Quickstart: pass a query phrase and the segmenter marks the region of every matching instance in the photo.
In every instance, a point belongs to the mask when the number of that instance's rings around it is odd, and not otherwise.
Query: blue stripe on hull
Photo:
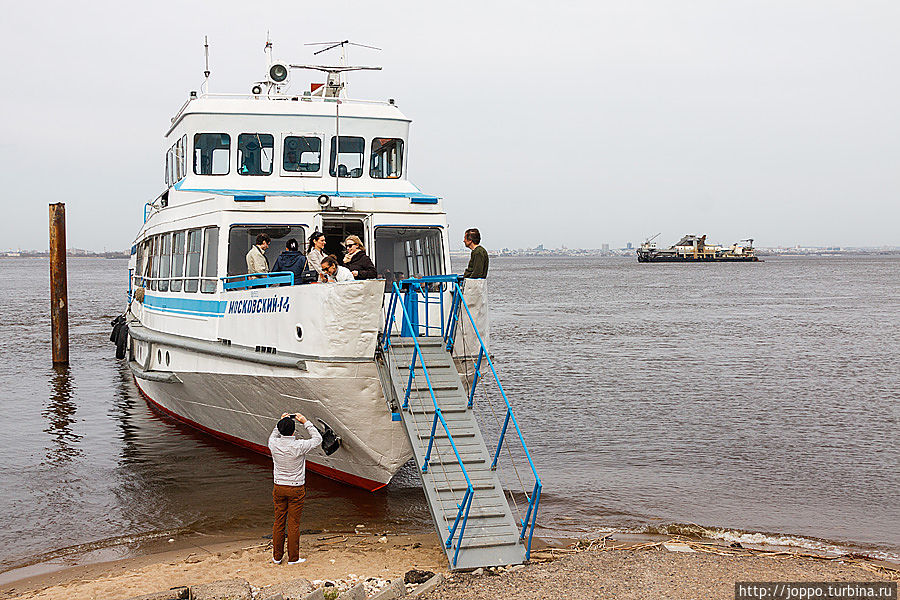
[[[144,301],[144,305],[148,308],[162,312],[167,312],[179,314],[185,314],[201,316],[218,317],[224,316],[227,305],[227,301],[209,300],[203,300],[194,298],[164,297],[145,295]]]
[[[317,197],[323,194],[331,196],[346,197],[383,198],[408,198],[415,203],[437,203],[439,197],[418,192],[335,192],[334,190],[316,191],[292,190],[249,190],[227,189],[185,188],[182,180],[175,184],[174,188],[179,191],[208,193],[229,196],[234,196],[241,201],[251,201],[251,198],[259,200],[265,200],[265,196]]]

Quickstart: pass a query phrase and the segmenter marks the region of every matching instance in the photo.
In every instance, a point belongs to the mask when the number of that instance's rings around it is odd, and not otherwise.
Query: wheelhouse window
[[[274,146],[274,138],[273,134],[257,133],[245,133],[238,136],[238,171],[241,175],[258,176],[272,175],[273,168]]]
[[[183,290],[184,264],[184,260],[186,231],[178,231],[173,234],[172,251],[172,265],[170,285],[170,291],[179,292]]]
[[[194,173],[200,175],[227,175],[230,170],[229,158],[230,152],[230,135],[223,133],[200,133],[194,135]]]
[[[411,277],[418,277],[444,274],[444,261],[442,251],[442,234],[440,228],[402,227],[377,227],[375,231],[375,263],[378,276],[386,279],[386,290],[389,290],[392,282]]]
[[[184,136],[175,143],[175,173],[176,175],[175,180],[180,181],[186,174],[186,163],[185,159],[186,153],[186,136]]]
[[[285,136],[283,147],[283,170],[288,172],[301,173],[319,173],[321,166],[321,151],[322,141],[319,137],[296,136]]]
[[[362,137],[340,136],[338,144],[338,137],[332,136],[329,173],[333,177],[342,177],[357,178],[362,177],[364,156],[365,142]]]
[[[370,176],[373,178],[398,178],[401,176],[403,151],[403,140],[395,138],[374,138],[372,141],[372,148],[370,164]]]
[[[217,285],[218,235],[218,227],[208,227],[203,230],[204,234],[202,264],[202,274],[201,293],[215,293]]]
[[[186,277],[184,285],[184,291],[191,293],[197,292],[199,285],[198,279],[200,271],[201,243],[201,238],[202,230],[198,229],[194,229],[187,232],[186,253],[186,257],[185,261],[186,265]]]
[[[294,238],[302,248],[306,239],[303,225],[256,224],[254,225],[237,225],[231,227],[229,232],[227,276],[246,274],[248,272],[246,256],[250,249],[255,243],[257,236],[262,233],[268,234],[271,240],[266,258],[270,266],[274,263],[279,254],[284,250],[288,240]]]

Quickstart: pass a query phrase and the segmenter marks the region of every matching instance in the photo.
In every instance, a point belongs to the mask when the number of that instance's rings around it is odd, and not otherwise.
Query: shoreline
[[[208,534],[192,530],[151,532],[141,535],[106,539],[58,549],[22,562],[0,573],[0,600],[8,587],[25,582],[38,582],[46,586],[47,582],[62,581],[71,573],[102,571],[108,565],[151,563],[155,557],[175,557],[191,554],[205,554],[215,547],[217,552],[262,543],[270,543],[271,535],[267,526]],[[839,542],[788,534],[757,532],[692,524],[671,523],[657,526],[649,524],[643,531],[626,528],[601,528],[586,532],[546,531],[542,536],[534,538],[534,550],[572,546],[586,539],[613,539],[623,542],[648,543],[671,539],[687,539],[725,545],[737,543],[749,548],[772,549],[798,554],[809,553],[826,556],[847,556],[900,568],[900,554],[882,550],[865,549],[848,542]],[[314,542],[319,537],[374,535],[369,531],[378,530],[377,536],[416,538],[421,544],[423,539],[437,540],[436,533],[424,531],[399,533],[391,526],[376,524],[353,530],[317,529],[301,529],[302,540]]]
[[[276,565],[271,562],[271,541],[260,536],[226,540],[209,540],[202,545],[185,540],[183,547],[159,550],[139,556],[75,566],[0,583],[0,599],[55,600],[82,598],[126,599],[134,596],[162,591],[177,585],[194,585],[238,577],[258,587],[299,578],[315,581],[348,582],[370,578],[396,579],[412,568],[440,573],[448,580],[443,584],[449,591],[434,597],[468,597],[478,585],[473,575],[450,571],[436,535],[371,532],[363,528],[350,532],[307,533],[301,536],[301,554],[308,562],[296,566]],[[630,561],[647,561],[647,569],[685,560],[699,570],[708,569],[711,561],[728,572],[751,579],[761,567],[766,574],[805,572],[811,580],[829,573],[837,580],[900,580],[900,564],[857,557],[761,545],[745,545],[680,536],[625,534],[619,533],[593,539],[535,538],[531,563],[508,572],[502,569],[484,571],[489,577],[481,577],[488,587],[502,584],[496,575],[518,576],[558,567],[546,567],[547,563],[564,562],[584,554],[598,553],[619,556],[589,559],[607,561],[609,568],[628,571]],[[601,576],[616,578],[616,573],[607,571]],[[594,571],[577,572],[583,578]],[[759,567],[767,557],[774,560]],[[541,597],[548,587],[533,597]],[[686,590],[695,582],[687,581]]]

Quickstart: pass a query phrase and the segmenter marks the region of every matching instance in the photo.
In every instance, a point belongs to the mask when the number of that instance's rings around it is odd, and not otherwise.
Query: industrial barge
[[[637,250],[638,262],[758,262],[759,258],[755,254],[753,246],[753,239],[740,240],[748,244],[735,243],[730,246],[723,246],[706,243],[706,236],[686,235],[677,243],[667,249],[658,249],[653,241],[658,235],[643,242]]]

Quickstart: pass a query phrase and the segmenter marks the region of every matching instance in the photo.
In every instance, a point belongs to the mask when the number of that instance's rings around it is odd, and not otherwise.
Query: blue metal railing
[[[274,273],[256,274],[247,274],[224,277],[220,278],[223,283],[223,289],[227,291],[253,288],[283,285],[294,285],[294,272],[272,272]]]
[[[422,465],[422,473],[427,472],[434,441],[438,421],[440,421],[458,463],[466,480],[467,488],[462,501],[458,506],[458,511],[453,525],[448,527],[449,535],[445,544],[448,549],[452,547],[453,540],[458,528],[459,532],[456,542],[452,566],[456,566],[474,493],[474,488],[440,408],[437,402],[426,364],[421,360],[422,369],[435,412],[426,453]],[[387,349],[390,344],[390,333],[397,305],[400,304],[404,323],[410,323],[410,315],[405,304],[399,302],[400,290],[398,283],[394,282],[385,331],[382,341],[382,348]],[[403,404],[403,411],[408,409],[411,389],[415,375],[416,364],[422,355],[415,331],[411,338],[414,344],[413,355],[409,367],[409,376]]]
[[[476,387],[482,376],[481,369],[485,358],[507,409],[491,468],[496,469],[509,424],[512,423],[530,466],[535,482],[531,495],[525,494],[528,499],[528,509],[521,523],[520,540],[528,534],[526,556],[526,561],[530,556],[532,541],[542,488],[541,481],[507,396],[469,308],[463,296],[459,276],[451,275],[409,279],[394,283],[381,341],[382,349],[386,350],[390,347],[397,303],[402,305],[404,321],[400,335],[411,337],[415,345],[406,394],[403,407],[407,407],[410,387],[414,377],[413,366],[421,353],[416,338],[420,335],[428,336],[430,329],[439,329],[447,350],[452,351],[460,314],[463,308],[478,341],[479,349],[468,399],[468,407],[472,409]],[[417,320],[411,321],[411,310],[418,310],[420,290],[427,289],[427,284],[446,284],[440,286],[438,300],[441,304],[441,323],[439,327],[428,324],[429,303],[427,291],[422,294],[426,317],[424,326]],[[444,304],[444,292],[448,286],[451,294],[450,308],[445,317]],[[436,420],[429,441],[429,454],[434,437]],[[401,287],[407,291],[406,299],[400,300]],[[437,410],[437,405],[429,381],[429,387]],[[423,369],[428,376],[423,361]]]
[[[527,530],[528,536],[526,555],[526,560],[530,559],[530,552],[542,487],[541,481],[516,418],[489,354],[486,348],[467,304],[457,283],[456,295],[465,311],[480,346],[476,370],[476,377],[473,381],[470,396],[470,407],[474,393],[474,389],[478,381],[477,376],[480,370],[482,358],[486,358],[496,384],[501,394],[507,409],[503,427],[500,434],[496,451],[491,465],[491,469],[496,469],[497,464],[508,426],[511,421],[516,431],[535,480],[534,487],[530,496],[527,512],[521,523],[520,539],[524,539]]]

